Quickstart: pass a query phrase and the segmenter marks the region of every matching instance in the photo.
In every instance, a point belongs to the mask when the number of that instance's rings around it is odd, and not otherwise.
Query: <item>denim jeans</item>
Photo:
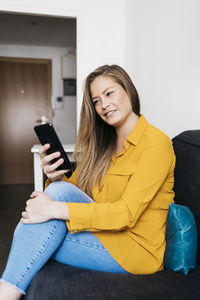
[[[54,219],[47,222],[36,224],[22,224],[21,222],[18,224],[14,233],[13,240],[6,268],[2,276],[1,281],[5,281],[19,289],[22,294],[25,294],[26,290],[37,271],[42,268],[47,261],[51,258],[62,263],[77,267],[86,268],[91,270],[95,270],[118,273],[127,273],[114,259],[95,236],[90,232],[81,232],[72,234],[67,229],[66,222],[62,220]],[[50,184],[45,191],[51,198],[57,201],[72,202],[91,203],[93,200],[86,194],[72,184],[64,182],[56,182]]]

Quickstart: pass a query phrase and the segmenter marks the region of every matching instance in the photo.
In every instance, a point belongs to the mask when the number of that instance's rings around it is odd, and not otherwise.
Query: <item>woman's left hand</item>
[[[24,224],[42,223],[54,218],[54,213],[56,201],[53,200],[53,199],[43,192],[39,192],[35,191],[30,195],[30,199],[26,202],[26,206],[25,211],[22,212],[22,217],[20,221]]]

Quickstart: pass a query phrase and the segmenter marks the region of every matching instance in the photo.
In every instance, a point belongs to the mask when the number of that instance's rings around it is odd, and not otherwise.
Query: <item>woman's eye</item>
[[[108,91],[106,95],[109,96],[113,93],[113,91],[109,91],[109,93]]]
[[[97,100],[94,100],[93,103],[95,105],[99,102],[98,98]]]

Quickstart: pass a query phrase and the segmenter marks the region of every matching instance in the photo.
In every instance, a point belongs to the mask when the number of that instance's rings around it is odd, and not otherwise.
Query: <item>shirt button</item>
[[[84,228],[84,231],[87,231],[87,228]]]
[[[76,233],[77,231],[75,228],[74,232]]]

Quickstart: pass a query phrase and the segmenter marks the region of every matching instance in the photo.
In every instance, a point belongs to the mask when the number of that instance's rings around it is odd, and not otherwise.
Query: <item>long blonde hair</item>
[[[114,151],[116,147],[117,139],[115,128],[104,122],[97,114],[91,98],[90,85],[95,78],[101,75],[108,76],[123,87],[130,99],[133,111],[139,116],[140,112],[140,108],[139,97],[136,89],[128,74],[118,65],[105,65],[98,68],[88,75],[85,81],[84,87],[82,107],[81,106],[80,122],[78,135],[73,156],[77,164],[77,186],[91,197],[92,189],[96,183],[100,189],[103,178],[110,165]]]

